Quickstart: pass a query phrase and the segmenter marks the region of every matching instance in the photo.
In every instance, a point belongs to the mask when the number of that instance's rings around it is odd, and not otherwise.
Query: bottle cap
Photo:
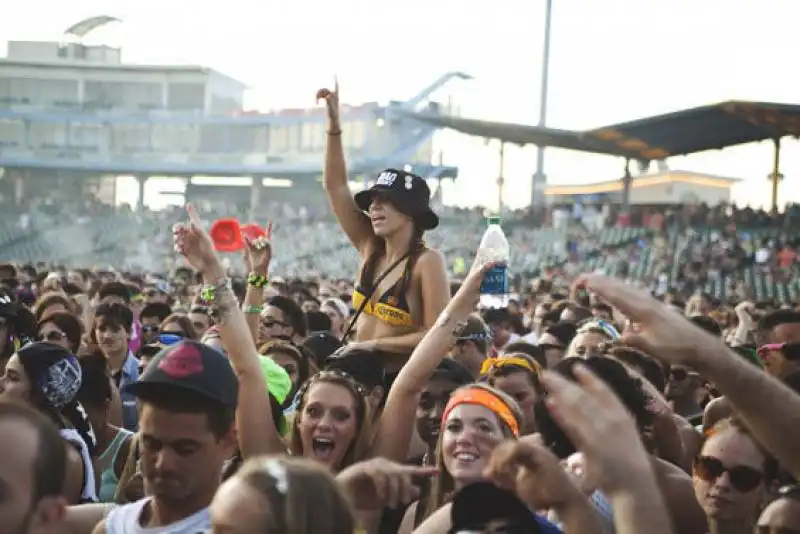
[[[487,218],[488,224],[492,225],[493,224],[499,225],[501,221],[501,217],[497,216],[491,216]]]

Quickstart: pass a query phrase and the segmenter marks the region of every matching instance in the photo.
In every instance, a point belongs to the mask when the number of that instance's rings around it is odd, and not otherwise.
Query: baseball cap
[[[481,317],[476,314],[473,314],[468,316],[465,322],[458,327],[455,332],[456,341],[489,341],[493,338],[490,329]]]
[[[368,350],[343,346],[326,359],[325,370],[337,370],[349,374],[358,382],[370,389],[384,384],[385,378],[385,356],[378,351]]]
[[[342,346],[341,341],[330,332],[324,331],[311,333],[303,343],[303,347],[307,349],[313,354],[314,358],[318,365],[322,365],[328,358]]]
[[[146,397],[149,392],[162,392],[170,389],[193,392],[209,400],[218,402],[228,408],[235,409],[238,401],[238,381],[227,358],[216,349],[192,340],[184,340],[161,350],[154,358],[138,381],[125,386],[122,390],[137,397]]]
[[[261,370],[267,384],[268,392],[273,395],[279,404],[283,404],[288,396],[293,386],[291,379],[287,372],[270,357],[258,354],[258,357]]]
[[[504,523],[505,528],[502,532],[531,534],[543,532],[541,525],[536,516],[514,493],[500,488],[488,482],[477,482],[466,486],[457,493],[453,501],[451,512],[451,522],[452,526],[449,533],[454,534],[461,532],[481,532],[491,523],[500,522]],[[491,506],[486,505],[491,502]]]

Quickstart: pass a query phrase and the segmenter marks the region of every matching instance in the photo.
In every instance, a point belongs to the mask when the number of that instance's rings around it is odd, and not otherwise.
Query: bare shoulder
[[[103,503],[93,503],[89,504],[70,506],[67,509],[66,519],[64,532],[68,534],[87,534],[92,533],[105,534],[105,519],[111,510],[116,505]]]
[[[439,250],[426,248],[419,257],[417,261],[417,268],[426,270],[431,269],[445,269],[445,260],[443,255]]]
[[[92,534],[106,534],[105,521],[100,521],[94,528],[92,531]]]

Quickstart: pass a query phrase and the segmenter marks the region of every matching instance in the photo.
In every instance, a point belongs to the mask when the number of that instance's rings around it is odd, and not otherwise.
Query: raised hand
[[[328,129],[333,132],[340,131],[341,127],[339,113],[339,88],[338,79],[335,79],[334,88],[332,91],[330,89],[324,88],[318,90],[316,95],[317,101],[324,100],[326,104],[328,117]]]
[[[578,380],[577,384],[556,373],[545,371],[542,380],[548,392],[547,403],[553,417],[575,446],[583,453],[585,460],[584,480],[588,487],[600,488],[609,493],[628,488],[635,478],[644,474],[652,475],[649,459],[644,449],[635,421],[616,396],[601,380],[584,367],[576,366],[574,372]]]
[[[336,478],[340,485],[349,495],[353,504],[360,510],[378,510],[385,507],[396,508],[411,502],[419,497],[419,489],[415,484],[415,478],[434,476],[437,472],[437,468],[427,467],[421,467],[398,464],[382,458],[376,458],[352,465],[340,473]]]
[[[469,273],[448,305],[448,310],[455,316],[467,315],[472,312],[479,301],[480,295],[480,288],[485,275],[495,264],[492,262],[479,263],[477,258]]]
[[[244,251],[246,263],[250,271],[263,276],[267,276],[272,253],[271,245],[272,229],[272,221],[269,221],[266,227],[264,236],[252,240],[246,236],[244,237],[245,247]]]
[[[484,474],[497,486],[513,491],[529,506],[537,510],[557,508],[575,499],[583,499],[581,492],[572,482],[568,474],[564,471],[555,455],[534,439],[525,437],[519,440],[505,442],[495,449]]]
[[[186,209],[188,216],[188,223],[178,223],[173,226],[173,239],[175,251],[182,255],[194,269],[204,274],[219,267],[220,263],[214,250],[212,241],[199,218],[195,208],[192,204],[187,204]]]
[[[636,332],[626,332],[620,340],[627,345],[638,348],[647,354],[660,358],[671,364],[682,364],[692,366],[702,346],[722,345],[722,339],[716,339],[642,290],[638,290],[618,279],[599,275],[584,275],[577,280],[576,284],[584,287],[597,294],[606,302],[619,310],[631,321],[639,324]]]

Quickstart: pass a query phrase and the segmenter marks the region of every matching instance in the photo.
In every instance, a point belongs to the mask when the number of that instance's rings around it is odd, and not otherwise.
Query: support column
[[[258,220],[258,214],[261,203],[261,199],[263,190],[263,176],[253,176],[252,178],[250,204],[250,217],[252,221]]]
[[[547,122],[546,118],[548,105],[550,48],[551,34],[552,0],[547,0],[546,4],[543,51],[541,77],[540,100],[540,109],[538,126],[545,127]],[[544,206],[544,192],[547,182],[547,177],[545,173],[545,147],[539,146],[537,149],[537,167],[532,179],[531,202],[531,209]]]
[[[164,82],[161,86],[161,103],[162,109],[169,109],[169,82]]]
[[[190,196],[191,188],[193,181],[193,177],[188,175],[185,179],[184,185],[183,204],[186,205],[191,199],[191,194]]]
[[[499,158],[499,170],[497,182],[498,188],[498,209],[497,213],[502,215],[503,209],[503,204],[504,182],[505,182],[504,177],[505,149],[505,142],[501,141],[500,143]]]
[[[13,201],[15,206],[20,206],[22,202],[25,197],[25,179],[26,171],[19,171],[13,174],[14,178],[13,180],[14,188],[14,197]]]
[[[630,159],[626,159],[624,170],[624,175],[622,179],[623,185],[623,203],[622,201],[623,212],[630,215],[630,204],[631,186],[633,179],[631,175],[630,168]]]
[[[778,187],[780,182],[783,178],[783,176],[780,172],[780,159],[781,139],[774,139],[774,148],[773,169],[769,177],[771,181],[771,206],[772,214],[774,215],[778,213]]]
[[[136,212],[142,212],[145,207],[145,186],[148,176],[138,175],[136,177],[138,188],[138,195],[136,207]]]

